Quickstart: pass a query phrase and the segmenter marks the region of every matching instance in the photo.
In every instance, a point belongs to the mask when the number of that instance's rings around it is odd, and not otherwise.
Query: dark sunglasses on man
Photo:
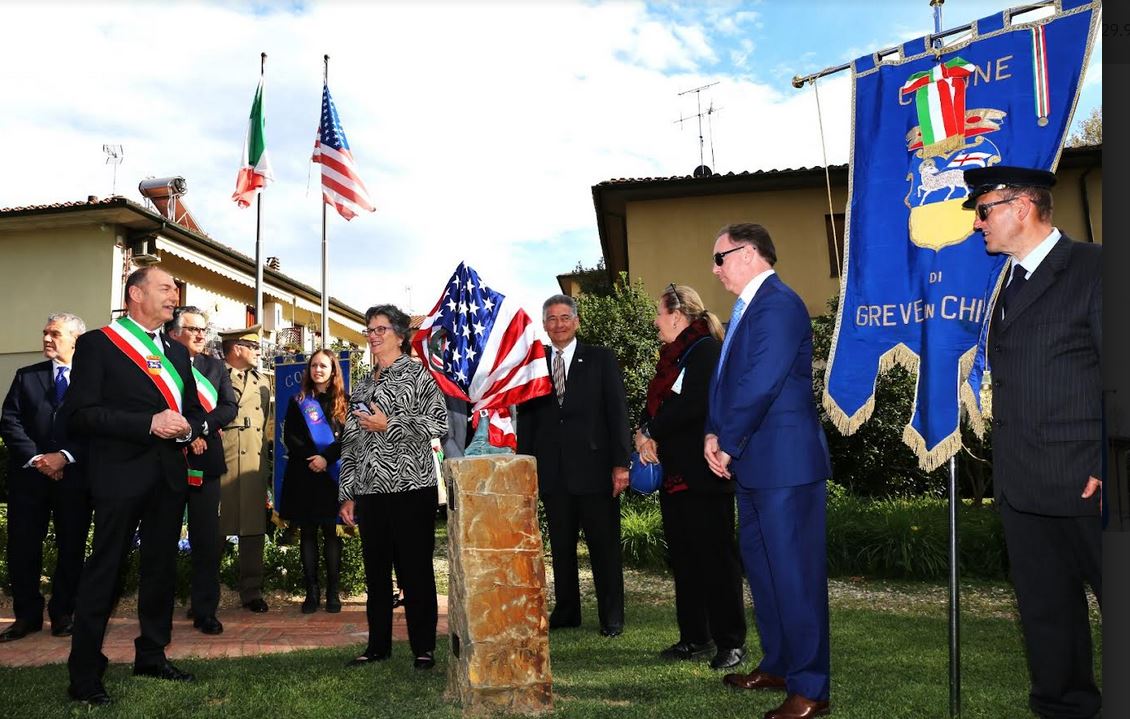
[[[726,255],[736,252],[744,248],[746,245],[741,245],[722,252],[717,252],[713,254],[713,258],[715,265],[721,267],[725,260]]]

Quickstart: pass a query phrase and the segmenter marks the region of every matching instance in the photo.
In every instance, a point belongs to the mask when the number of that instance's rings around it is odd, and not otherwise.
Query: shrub
[[[621,537],[623,560],[631,566],[650,568],[661,568],[667,565],[667,544],[663,530],[662,517],[657,496],[652,495],[633,501],[623,502],[621,509]]]
[[[948,576],[948,509],[946,500],[934,498],[914,498],[871,500],[847,496],[829,502],[827,528],[828,566],[830,575],[858,575],[887,578],[941,580]],[[959,570],[962,576],[1001,580],[1007,577],[1007,559],[999,515],[989,507],[973,507],[963,504],[958,512]]]

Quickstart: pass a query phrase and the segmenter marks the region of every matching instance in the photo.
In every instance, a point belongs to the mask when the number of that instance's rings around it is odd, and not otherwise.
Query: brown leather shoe
[[[798,694],[789,694],[785,701],[778,707],[766,713],[763,719],[809,719],[813,717],[830,715],[830,705],[828,701],[817,701],[808,699]]]
[[[738,689],[761,690],[784,690],[786,686],[785,678],[762,672],[758,668],[748,674],[736,673],[726,674],[723,678],[723,684]]]

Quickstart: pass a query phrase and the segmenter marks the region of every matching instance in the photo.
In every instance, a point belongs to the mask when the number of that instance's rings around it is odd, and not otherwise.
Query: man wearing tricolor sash
[[[203,353],[207,338],[207,322],[203,311],[191,305],[177,310],[172,321],[165,326],[169,336],[184,345],[190,356],[199,399],[206,414],[209,434],[193,439],[188,456],[190,466],[201,473],[199,482],[190,482],[187,499],[188,531],[192,567],[190,615],[195,628],[206,634],[214,635],[222,633],[224,627],[216,617],[220,592],[219,571],[221,556],[221,540],[219,524],[220,477],[226,470],[221,430],[236,417],[237,403],[223,361]]]
[[[170,640],[175,586],[175,558],[189,474],[185,451],[194,438],[208,433],[187,351],[161,331],[178,303],[179,292],[171,275],[153,265],[132,272],[125,285],[127,315],[100,329],[81,336],[77,342],[72,380],[63,404],[71,433],[89,440],[87,465],[94,510],[93,550],[83,569],[76,602],[71,653],[68,661],[70,698],[98,705],[112,702],[101,680],[108,662],[101,649],[109,617],[114,606],[118,574],[135,532],[139,531],[141,568],[137,607],[141,632],[135,640],[134,675],[189,682],[194,677],[174,667],[163,652]]]

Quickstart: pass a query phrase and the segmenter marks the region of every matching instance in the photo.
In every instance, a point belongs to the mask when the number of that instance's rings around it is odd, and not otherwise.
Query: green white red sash
[[[193,365],[192,370],[196,383],[198,396],[201,404],[206,412],[212,412],[218,404],[218,392],[215,386]]]
[[[183,414],[183,380],[160,348],[139,325],[127,316],[123,316],[101,329],[117,348],[151,379],[164,398],[170,409]]]

